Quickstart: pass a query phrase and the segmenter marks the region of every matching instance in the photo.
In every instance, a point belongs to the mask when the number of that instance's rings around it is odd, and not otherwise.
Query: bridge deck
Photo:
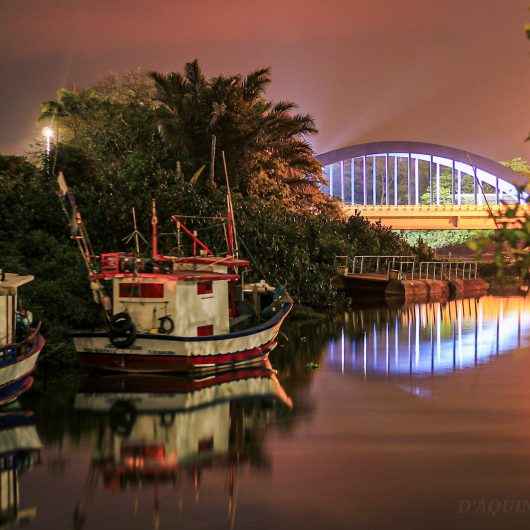
[[[494,229],[500,226],[514,227],[524,220],[524,215],[527,211],[527,205],[521,205],[518,217],[508,218],[504,215],[505,207],[493,205],[490,210],[486,205],[443,205],[439,206],[419,205],[379,206],[367,205],[344,205],[343,208],[346,214],[352,215],[358,212],[372,222],[379,222],[394,229],[408,230],[487,229]]]

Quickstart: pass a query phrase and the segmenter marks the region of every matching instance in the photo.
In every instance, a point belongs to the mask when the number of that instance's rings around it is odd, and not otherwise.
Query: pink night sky
[[[292,99],[315,118],[320,132],[313,140],[317,153],[361,142],[383,140],[414,140],[444,144],[469,150],[499,160],[520,156],[530,157],[530,142],[524,143],[530,129],[528,99],[530,84],[530,46],[522,29],[529,18],[528,0],[401,0],[397,3],[386,0],[282,0],[257,1],[247,0],[156,0],[146,1],[124,0],[23,0],[0,0],[0,119],[0,153],[23,153],[39,130],[35,124],[40,102],[51,97],[60,86],[86,86],[107,74],[141,67],[150,70],[180,70],[186,61],[198,58],[207,74],[246,72],[262,66],[272,66],[273,82],[268,95],[274,99]]]

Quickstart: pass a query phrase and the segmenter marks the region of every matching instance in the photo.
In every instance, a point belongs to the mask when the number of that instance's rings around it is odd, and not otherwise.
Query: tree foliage
[[[289,101],[272,102],[266,98],[265,91],[271,80],[269,68],[259,69],[245,76],[235,75],[206,78],[197,61],[185,64],[184,73],[174,72],[168,74],[152,73],[156,88],[157,114],[163,137],[173,149],[179,159],[184,160],[194,168],[198,167],[210,158],[211,137],[215,135],[218,148],[225,153],[232,188],[246,195],[257,195],[266,196],[272,193],[279,194],[296,205],[303,197],[305,205],[309,207],[309,199],[316,193],[315,184],[321,181],[321,167],[308,141],[308,137],[318,132],[310,115],[295,113],[297,105]],[[217,157],[214,174],[210,176],[212,186],[222,184],[225,178],[221,158]]]
[[[321,169],[306,139],[317,130],[309,116],[294,113],[295,105],[287,102],[272,104],[263,93],[270,80],[269,70],[259,70],[246,76],[221,76],[207,80],[195,62],[186,65],[184,74],[147,75],[137,72],[124,77],[114,76],[97,85],[78,91],[62,89],[55,100],[43,103],[41,118],[52,124],[59,137],[43,164],[39,155],[32,161],[18,157],[0,157],[0,207],[4,215],[0,230],[0,268],[35,274],[36,280],[26,291],[31,307],[47,321],[51,340],[47,350],[50,361],[71,353],[64,335],[67,328],[97,325],[98,311],[91,301],[83,265],[72,241],[55,190],[57,172],[63,171],[77,198],[96,252],[130,250],[124,238],[132,231],[131,207],[136,209],[139,229],[148,235],[151,200],[156,199],[161,234],[161,252],[170,253],[177,242],[169,218],[173,214],[214,217],[226,210],[226,192],[221,162],[218,156],[213,180],[207,179],[208,170],[197,171],[208,164],[212,134],[216,136],[218,149],[226,152],[242,256],[251,258],[254,269],[246,279],[285,285],[298,303],[329,307],[341,299],[333,284],[336,255],[371,254],[405,254],[412,249],[394,232],[356,216],[346,220],[339,215],[336,203],[320,193],[316,185]],[[203,220],[194,226],[207,243],[219,252],[226,251],[222,226]]]
[[[489,248],[494,247],[495,262],[500,275],[509,266],[518,270],[520,277],[526,282],[530,277],[530,203],[529,186],[519,188],[520,196],[525,198],[523,204],[504,204],[503,215],[510,222],[503,224],[498,222],[500,228],[492,232],[469,241],[468,246],[479,255]],[[502,163],[518,173],[530,178],[530,165],[521,156]]]

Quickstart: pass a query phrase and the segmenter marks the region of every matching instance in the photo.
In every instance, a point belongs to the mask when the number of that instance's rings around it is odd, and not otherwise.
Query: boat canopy
[[[30,275],[26,275],[22,276],[15,273],[0,273],[0,296],[6,296],[15,295],[18,288],[34,280],[34,276]]]

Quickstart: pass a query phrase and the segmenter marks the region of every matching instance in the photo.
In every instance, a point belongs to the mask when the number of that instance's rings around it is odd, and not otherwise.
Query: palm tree
[[[196,168],[209,159],[211,136],[216,135],[218,149],[225,152],[232,186],[244,194],[277,192],[284,193],[303,190],[313,190],[321,178],[321,165],[315,157],[307,138],[317,132],[313,119],[307,114],[295,114],[296,104],[287,101],[274,104],[265,97],[265,90],[271,81],[269,68],[258,69],[245,77],[237,75],[206,78],[196,60],[185,65],[183,74],[176,72],[165,74],[154,72],[150,74],[155,84],[160,129],[166,141],[176,151],[176,158],[187,161]],[[216,161],[215,179],[212,184],[217,185],[225,181],[219,156]]]

